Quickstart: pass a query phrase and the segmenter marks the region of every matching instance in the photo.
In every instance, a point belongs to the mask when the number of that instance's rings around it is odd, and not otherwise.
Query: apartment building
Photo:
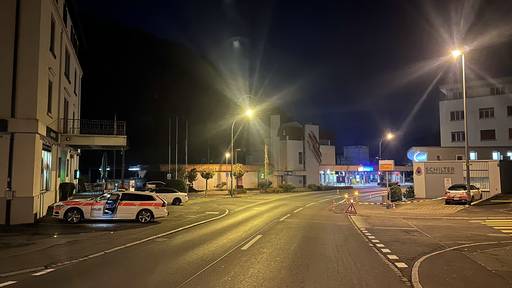
[[[471,147],[470,160],[502,160],[512,156],[512,77],[495,79],[471,81],[467,81],[468,112],[468,123],[469,145]],[[461,86],[458,82],[440,87],[441,93],[439,104],[441,147],[464,147],[465,138],[463,104]],[[456,160],[455,159],[441,159],[443,160]]]
[[[12,224],[31,223],[44,216],[49,205],[59,200],[58,185],[63,182],[77,182],[80,149],[124,149],[126,145],[124,123],[90,120],[84,121],[80,116],[81,106],[81,80],[83,74],[78,55],[80,45],[77,35],[77,25],[71,9],[73,1],[57,0],[2,0],[0,4],[0,187],[0,224]]]
[[[279,115],[272,115],[270,120],[269,159],[273,170],[272,177],[272,182],[276,184],[287,183],[292,184],[297,187],[303,187],[309,184],[319,184],[320,180],[319,173],[321,165],[335,165],[335,147],[331,141],[327,139],[320,139],[319,134],[319,126],[314,124],[303,124],[296,121],[281,123],[281,119]]]

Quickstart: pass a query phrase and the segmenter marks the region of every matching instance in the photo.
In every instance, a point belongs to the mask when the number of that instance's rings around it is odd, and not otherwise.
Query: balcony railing
[[[89,135],[113,135],[126,136],[126,121],[100,120],[74,119],[62,119],[62,130],[63,134],[69,134],[78,135],[82,134]]]

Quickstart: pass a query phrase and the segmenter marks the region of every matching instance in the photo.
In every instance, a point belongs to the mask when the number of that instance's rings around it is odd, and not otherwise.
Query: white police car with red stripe
[[[80,199],[74,199],[58,202],[53,205],[53,212],[52,217],[61,219],[69,223],[78,223],[85,219],[104,220],[127,220],[134,219],[142,223],[149,223],[155,219],[168,216],[167,202],[157,195],[153,193],[143,192],[111,192],[96,198]]]

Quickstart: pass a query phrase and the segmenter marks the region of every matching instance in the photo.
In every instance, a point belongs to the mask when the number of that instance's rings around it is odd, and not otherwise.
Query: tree
[[[215,173],[213,169],[209,168],[206,168],[200,172],[201,177],[206,180],[206,184],[205,195],[206,198],[206,194],[208,189],[208,180],[212,178],[214,178],[213,177]]]
[[[186,178],[189,184],[193,185],[193,182],[197,180],[198,172],[196,168],[193,168],[186,173]]]

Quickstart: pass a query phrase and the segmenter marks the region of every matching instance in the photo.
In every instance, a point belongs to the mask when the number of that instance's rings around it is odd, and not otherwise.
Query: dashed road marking
[[[8,281],[6,282],[0,283],[0,287],[4,287],[9,285],[17,283],[17,281]]]
[[[370,239],[375,239],[375,236],[366,236]]]
[[[39,272],[37,272],[30,275],[37,276],[38,276],[46,274],[55,270],[56,269],[49,268],[51,269],[46,269]]]
[[[506,234],[507,235],[512,236],[512,220],[504,219],[497,219],[495,220],[488,220],[480,221],[480,223],[484,225],[492,228]]]
[[[372,241],[371,239],[371,242],[378,243],[381,241],[373,239]]]
[[[377,247],[385,247],[385,245],[383,244],[376,244]]]
[[[394,260],[400,259],[399,258],[399,257],[395,255],[386,255],[389,259]]]
[[[304,209],[303,208],[302,206],[301,208],[299,208],[293,211],[295,213],[299,212]]]
[[[314,205],[316,203],[310,203],[306,205],[304,206],[307,207]]]
[[[262,237],[262,235],[260,234],[254,237],[254,238],[241,248],[241,250],[246,250],[252,246],[256,241]]]
[[[402,262],[395,262],[394,264],[399,268],[407,268],[408,266],[408,265]]]
[[[391,250],[386,248],[382,249],[380,249],[382,252],[387,253],[391,253]]]
[[[206,214],[218,214],[221,212],[209,211],[207,212],[204,213]]]
[[[279,221],[283,221],[291,215],[292,214],[288,214],[286,215],[279,220]]]

